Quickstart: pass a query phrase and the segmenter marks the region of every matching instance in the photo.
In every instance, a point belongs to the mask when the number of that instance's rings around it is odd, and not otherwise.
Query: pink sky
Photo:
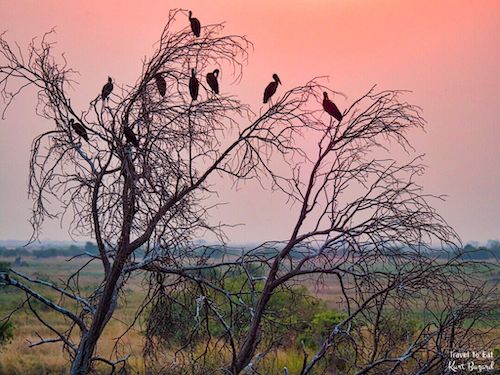
[[[246,35],[255,45],[241,84],[229,87],[230,75],[222,77],[223,91],[237,94],[258,112],[263,89],[275,72],[279,73],[286,90],[315,76],[329,75],[331,87],[348,95],[348,100],[338,99],[340,110],[375,83],[381,88],[413,90],[407,100],[422,107],[428,124],[427,131],[409,134],[418,154],[424,153],[428,171],[421,181],[429,192],[449,195],[446,202],[435,205],[465,241],[500,238],[500,122],[497,115],[500,93],[500,3],[496,1],[350,0],[322,1],[141,1],[14,1],[0,0],[0,31],[7,30],[6,38],[25,46],[29,40],[56,26],[59,52],[65,51],[70,65],[80,72],[80,83],[72,97],[83,106],[99,92],[108,74],[120,83],[133,82],[139,73],[142,58],[152,52],[152,45],[157,39],[170,8],[180,7],[192,10],[202,23],[227,22],[227,32]],[[28,220],[30,204],[26,196],[27,168],[30,142],[35,134],[53,126],[33,115],[34,94],[28,94],[19,99],[0,124],[0,239],[27,239],[30,233]],[[287,237],[290,230],[288,217],[293,216],[294,210],[284,209],[280,195],[266,193],[249,184],[237,193],[223,188],[223,200],[231,204],[213,213],[231,222],[247,224],[229,234],[235,242]],[[47,226],[41,238],[60,239],[69,237],[56,222]]]

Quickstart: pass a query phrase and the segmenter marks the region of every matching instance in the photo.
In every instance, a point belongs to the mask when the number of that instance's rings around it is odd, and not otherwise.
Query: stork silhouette
[[[112,91],[114,86],[113,85],[111,77],[108,77],[108,81],[103,87],[101,93],[101,97],[103,101],[108,98]]]
[[[69,122],[72,128],[75,132],[78,135],[86,141],[89,142],[89,138],[87,132],[85,128],[82,124],[74,122],[74,119],[70,119]]]
[[[135,134],[132,129],[127,126],[124,126],[124,134],[127,142],[130,143],[132,143],[137,149],[139,146],[139,142]]]
[[[332,116],[337,120],[340,122],[341,121],[343,117],[341,113],[337,107],[328,97],[328,93],[324,91],[323,96],[324,96],[323,103],[323,107],[326,112]]]
[[[189,89],[192,100],[193,101],[197,100],[198,95],[199,91],[199,82],[197,78],[196,77],[195,69],[192,69],[191,71],[191,75],[189,83]]]
[[[196,18],[192,17],[192,13],[193,12],[189,11],[189,18],[191,26],[191,29],[193,33],[196,37],[198,37],[200,36],[201,26],[200,21]]]
[[[216,69],[212,72],[207,74],[206,79],[208,84],[212,90],[215,94],[219,94],[219,88],[218,81],[219,69]]]
[[[278,84],[282,84],[277,74],[273,74],[273,77],[274,81],[273,81],[267,85],[264,92],[263,103],[267,103],[269,99],[273,96],[277,89],[278,85]]]
[[[166,93],[166,82],[161,73],[158,73],[154,75],[154,77],[156,84],[158,90],[161,96],[164,97]]]

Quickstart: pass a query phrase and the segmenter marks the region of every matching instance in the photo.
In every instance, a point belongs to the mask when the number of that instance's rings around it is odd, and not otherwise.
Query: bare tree
[[[173,10],[152,56],[145,60],[138,80],[130,86],[116,83],[109,98],[97,96],[85,110],[73,107],[69,93],[75,72],[53,54],[52,33],[32,42],[24,55],[1,37],[0,86],[6,109],[26,87],[38,89],[37,114],[53,123],[55,128],[34,138],[31,152],[29,192],[34,201],[32,222],[35,239],[45,219],[62,215],[70,218],[70,234],[95,238],[100,254],[85,254],[103,265],[103,280],[89,296],[80,292],[77,270],[63,286],[29,277],[14,270],[0,274],[2,282],[25,291],[26,303],[38,319],[54,333],[54,338],[41,338],[37,344],[60,342],[71,357],[71,374],[88,374],[99,360],[111,366],[112,373],[127,357],[104,358],[95,353],[99,338],[114,313],[127,280],[135,273],[144,273],[150,287],[136,318],[151,304],[146,354],[156,356],[164,349],[153,342],[162,324],[160,317],[171,317],[174,306],[182,306],[190,319],[186,329],[192,342],[199,332],[205,351],[188,350],[182,345],[167,361],[189,364],[192,373],[203,372],[205,357],[217,349],[222,353],[218,369],[233,374],[258,371],[259,364],[279,343],[269,307],[275,294],[305,280],[323,280],[340,284],[345,301],[345,319],[333,327],[311,359],[305,349],[302,375],[325,365],[343,341],[353,353],[352,370],[361,373],[378,370],[396,371],[413,367],[422,373],[444,363],[444,349],[471,338],[472,329],[462,330],[462,322],[473,317],[479,319],[489,306],[482,283],[463,271],[469,266],[461,256],[456,234],[429,204],[434,197],[425,194],[415,179],[424,171],[419,157],[405,164],[373,156],[390,141],[407,149],[411,148],[406,136],[409,130],[425,126],[418,107],[402,101],[403,92],[370,90],[345,110],[339,123],[321,109],[322,92],[331,92],[318,78],[284,93],[257,115],[232,95],[214,95],[202,77],[213,70],[232,71],[236,82],[240,79],[251,43],[242,36],[222,35],[223,24],[205,25],[197,38],[188,27],[176,28],[176,17],[186,26],[187,11]],[[297,210],[297,217],[288,239],[264,244],[235,256],[225,252],[225,224],[211,223],[208,214],[217,189],[213,184],[220,175],[237,183],[253,178],[281,192]],[[384,319],[388,313],[398,316],[415,306],[444,313],[405,339],[403,352],[384,336]],[[68,319],[67,329],[62,332],[49,323],[31,302],[35,299]],[[51,289],[76,302],[74,311],[34,290],[32,283]],[[222,246],[201,246],[195,241],[209,231],[220,240]],[[197,100],[191,99],[188,82],[194,73],[202,88]],[[238,273],[246,281],[237,288],[227,286],[230,273]],[[316,139],[316,153],[307,152],[303,139]],[[62,212],[54,212],[47,202],[62,202]],[[437,257],[436,246],[450,256],[444,261]],[[209,327],[212,320],[222,329],[218,334]],[[161,80],[165,81],[166,95],[162,95]]]

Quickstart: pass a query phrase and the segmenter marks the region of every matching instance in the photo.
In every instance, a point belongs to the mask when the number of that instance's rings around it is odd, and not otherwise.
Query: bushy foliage
[[[228,295],[200,289],[196,282],[184,283],[183,287],[159,293],[151,308],[147,317],[146,336],[170,348],[197,343],[201,339],[205,340],[209,337],[228,339],[223,320],[228,319],[226,323],[231,325],[231,335],[237,341],[241,340],[247,332],[251,317],[247,306],[253,303],[253,300],[263,287],[263,281],[258,281],[252,287],[245,276],[233,270],[224,274],[212,270],[204,272],[204,278],[210,277],[214,280],[222,280],[224,289]],[[324,302],[312,296],[304,286],[277,289],[269,302],[263,322],[262,345],[293,345],[301,333],[314,327],[314,333],[330,328],[324,318],[332,322],[333,317],[341,316],[337,312],[328,310]],[[257,268],[246,271],[256,276],[261,274],[262,270]],[[239,303],[228,304],[228,297]]]
[[[418,320],[410,316],[397,316],[389,314],[385,315],[382,315],[378,327],[385,342],[394,348],[403,342],[411,340],[418,328],[419,323]]]
[[[9,262],[0,262],[0,272],[8,272],[11,266],[11,263]]]
[[[312,349],[317,349],[318,345],[323,342],[325,338],[332,329],[346,318],[346,314],[333,310],[328,310],[324,309],[314,314],[307,327],[299,337],[299,342],[303,342],[306,347]]]
[[[14,326],[12,322],[10,321],[6,321],[2,323],[0,323],[0,345],[10,341],[14,336]]]

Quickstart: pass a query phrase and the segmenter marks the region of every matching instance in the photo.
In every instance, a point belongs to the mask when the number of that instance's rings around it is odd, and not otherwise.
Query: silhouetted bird
[[[103,86],[102,90],[101,97],[103,101],[108,98],[108,97],[111,93],[113,89],[113,85],[111,77],[108,77],[108,82]]]
[[[219,87],[217,79],[219,74],[219,70],[217,69],[215,69],[212,73],[208,73],[206,77],[207,82],[208,84],[215,94],[219,94]]]
[[[328,97],[328,93],[324,91],[323,107],[326,112],[332,116],[337,120],[340,122],[341,121],[343,117],[341,113],[337,107]]]
[[[138,148],[139,146],[139,142],[135,134],[132,129],[127,126],[124,126],[124,134],[127,141],[127,142],[131,143],[136,147]]]
[[[192,73],[190,78],[189,85],[189,89],[191,97],[193,101],[197,100],[199,89],[199,82],[195,74],[195,69],[192,69],[191,72]]]
[[[193,18],[192,16],[192,12],[190,10],[189,13],[189,19],[191,24],[191,28],[193,33],[196,37],[199,37],[200,36],[201,26],[200,22],[197,18]]]
[[[154,79],[155,79],[158,90],[161,96],[164,97],[166,93],[166,82],[165,80],[160,73],[158,73],[154,75]]]
[[[269,83],[264,92],[264,94],[263,103],[267,103],[268,101],[271,97],[276,91],[279,83],[280,85],[281,83],[281,82],[277,74],[273,74],[273,77],[274,81],[270,83]]]
[[[89,142],[89,138],[85,128],[82,124],[74,122],[74,119],[70,119],[69,122],[72,128],[77,134],[88,142]]]

